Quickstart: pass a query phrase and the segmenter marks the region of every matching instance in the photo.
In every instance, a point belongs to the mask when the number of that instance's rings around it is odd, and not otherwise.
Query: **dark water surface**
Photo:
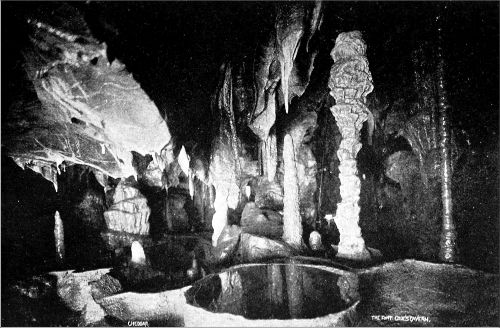
[[[338,281],[341,275],[320,269],[291,264],[261,264],[246,266],[228,270],[219,274],[211,275],[197,282],[185,293],[188,303],[218,313],[224,312],[243,316],[248,319],[284,319],[313,318],[341,311],[347,308],[350,304],[342,299],[338,285]]]

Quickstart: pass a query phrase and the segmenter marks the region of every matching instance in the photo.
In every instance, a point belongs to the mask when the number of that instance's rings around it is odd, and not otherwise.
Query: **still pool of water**
[[[187,302],[192,305],[203,308],[209,311],[219,313],[223,312],[242,316],[248,319],[303,319],[319,317],[344,310],[350,306],[353,300],[346,300],[342,292],[346,279],[343,275],[315,267],[293,264],[271,263],[273,264],[259,264],[236,267],[217,274],[210,275],[197,282],[186,293]]]

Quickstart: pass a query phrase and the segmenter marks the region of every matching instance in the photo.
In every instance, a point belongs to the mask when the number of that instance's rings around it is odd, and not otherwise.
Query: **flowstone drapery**
[[[215,191],[215,195],[214,206],[215,212],[212,219],[212,226],[214,231],[212,237],[212,243],[214,247],[218,245],[218,240],[224,228],[228,223],[227,215],[229,208],[236,209],[240,194],[238,179],[241,174],[240,151],[241,145],[236,132],[236,126],[233,108],[233,94],[231,66],[224,64],[221,68],[221,73],[224,74],[217,100],[218,100],[217,110],[220,116],[219,131],[217,138],[214,141],[210,162],[209,171],[209,184],[213,184]]]
[[[369,111],[365,104],[367,95],[373,90],[372,79],[365,54],[366,46],[359,31],[341,33],[337,38],[334,48],[331,53],[334,63],[331,70],[329,83],[330,93],[336,100],[336,104],[331,109],[341,133],[342,139],[337,154],[340,161],[339,170],[341,202],[337,206],[337,211],[334,219],[340,234],[340,241],[338,247],[338,257],[360,260],[370,259],[370,254],[366,248],[359,224],[359,218],[360,208],[358,204],[360,191],[360,181],[357,175],[357,169],[356,156],[362,146],[360,140],[360,132],[369,115]]]
[[[62,163],[85,165],[114,178],[126,178],[137,173],[132,163],[134,151],[144,156],[150,154],[153,158],[156,167],[163,171],[173,160],[173,142],[165,120],[160,114],[155,104],[118,59],[110,61],[107,55],[107,46],[93,36],[81,12],[70,4],[60,3],[48,14],[43,11],[33,13],[26,17],[26,28],[29,33],[29,38],[22,50],[26,78],[23,82],[27,88],[33,88],[36,93],[27,93],[14,102],[6,113],[4,138],[5,152],[22,168],[30,168],[52,182],[57,192],[57,177]]]

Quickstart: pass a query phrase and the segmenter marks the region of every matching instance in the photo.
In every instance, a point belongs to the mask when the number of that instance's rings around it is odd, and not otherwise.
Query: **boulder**
[[[83,273],[77,273],[70,271],[51,272],[57,277],[57,294],[65,305],[72,310],[81,313],[81,325],[89,325],[101,321],[106,315],[104,311],[93,299],[91,283],[98,280],[110,270],[108,269],[100,269],[100,270],[81,272]]]
[[[217,247],[211,249],[210,253],[206,255],[206,262],[209,266],[225,264],[229,263],[236,264],[257,262],[276,258],[289,257],[295,254],[293,249],[283,241],[279,240],[275,240],[243,232],[239,226],[233,225],[227,225],[223,230],[218,240]]]
[[[282,241],[275,240],[246,233],[242,233],[240,245],[237,255],[238,262],[243,263],[250,263],[268,260],[275,258],[289,257],[294,255],[294,250],[289,245]]]
[[[254,202],[250,202],[245,205],[243,210],[240,223],[243,232],[271,238],[280,238],[283,232],[283,220],[280,214],[271,210],[262,210],[258,208]]]
[[[218,239],[217,245],[214,249],[212,246],[211,252],[206,256],[207,264],[212,265],[220,264],[231,260],[236,252],[238,248],[241,234],[241,227],[234,225],[226,225],[222,231]]]
[[[263,179],[257,183],[254,191],[255,193],[255,203],[257,207],[262,208],[271,209],[276,211],[283,210],[283,191],[281,186],[276,181],[268,182],[267,179]]]
[[[122,286],[118,279],[115,278],[108,274],[104,274],[99,280],[90,283],[91,287],[91,294],[93,298],[97,301],[102,298],[116,294],[123,290]]]
[[[126,184],[121,181],[116,188],[113,197],[113,205],[104,214],[106,225],[109,230],[145,235],[149,235],[149,216],[151,211],[147,204],[147,199],[140,193],[138,189]]]

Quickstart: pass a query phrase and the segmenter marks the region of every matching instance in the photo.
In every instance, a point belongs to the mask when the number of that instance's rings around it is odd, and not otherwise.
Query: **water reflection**
[[[218,274],[208,276],[194,284],[186,293],[186,298],[189,304],[207,309],[212,312],[223,312],[243,316],[248,319],[286,319],[313,318],[344,310],[351,304],[343,300],[337,283],[341,275],[317,268],[293,264],[261,264],[237,267]]]

